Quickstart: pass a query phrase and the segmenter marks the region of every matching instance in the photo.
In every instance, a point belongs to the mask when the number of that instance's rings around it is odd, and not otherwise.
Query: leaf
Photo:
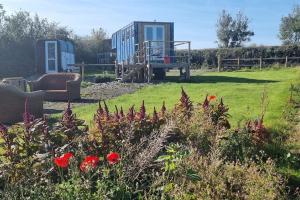
[[[200,181],[201,179],[201,177],[196,173],[198,172],[193,171],[195,170],[189,169],[187,172],[187,178],[193,181]]]
[[[161,162],[166,160],[170,160],[171,158],[171,156],[169,155],[162,155],[161,157],[160,155],[156,161],[157,162]]]

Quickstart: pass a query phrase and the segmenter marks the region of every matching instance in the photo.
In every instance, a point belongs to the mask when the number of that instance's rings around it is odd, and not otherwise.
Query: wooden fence
[[[242,67],[252,67],[253,65],[253,62],[256,62],[257,66],[261,69],[263,68],[265,64],[264,61],[281,61],[283,62],[285,67],[288,67],[289,61],[294,60],[300,60],[300,57],[287,57],[289,56],[283,57],[264,58],[263,57],[257,58],[240,58],[228,59],[224,59],[219,56],[218,57],[218,71],[221,71],[222,68],[235,68],[239,69]],[[249,61],[252,62],[252,64],[244,64],[242,63],[247,61],[248,63]]]

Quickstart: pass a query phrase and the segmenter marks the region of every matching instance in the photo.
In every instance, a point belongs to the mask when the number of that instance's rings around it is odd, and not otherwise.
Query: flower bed
[[[276,170],[276,163],[271,159],[273,155],[266,150],[277,138],[264,127],[263,120],[264,112],[258,120],[250,120],[237,129],[231,129],[229,121],[228,107],[224,104],[223,99],[215,96],[207,96],[202,103],[194,104],[190,99],[187,93],[182,88],[180,101],[168,112],[163,101],[161,109],[153,108],[152,114],[148,114],[143,101],[137,112],[133,105],[125,114],[122,107],[116,107],[112,114],[105,102],[99,102],[99,107],[95,112],[93,125],[89,127],[74,114],[69,104],[59,122],[49,127],[47,119],[36,119],[28,113],[24,112],[24,122],[8,128],[0,124],[0,134],[3,141],[1,145],[3,152],[1,156],[1,186],[0,198],[5,199],[116,199],[210,199],[279,199],[287,197],[286,180]]]

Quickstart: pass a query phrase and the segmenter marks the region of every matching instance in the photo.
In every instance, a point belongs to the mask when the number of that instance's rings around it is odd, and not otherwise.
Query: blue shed
[[[174,43],[171,41],[174,41],[174,22],[155,22],[135,21],[119,30],[112,35],[112,49],[116,52],[116,56],[117,64],[121,64],[123,62],[126,64],[135,64],[139,62],[144,62],[145,55],[151,55],[150,59],[152,63],[163,63],[166,57],[170,56],[171,58],[174,54]],[[150,52],[145,52],[148,48]]]
[[[42,40],[38,40],[36,44],[35,53],[37,72],[42,73],[52,73],[68,71],[72,71],[72,67],[69,67],[68,64],[75,64],[75,50],[73,42],[72,42],[68,40],[50,39],[46,39]]]

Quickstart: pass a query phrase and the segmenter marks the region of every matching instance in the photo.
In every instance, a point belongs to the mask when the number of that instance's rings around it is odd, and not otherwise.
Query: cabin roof
[[[170,22],[156,21],[132,21],[132,22],[123,27],[118,29],[118,30],[113,33],[114,34],[121,30],[125,29],[135,24],[136,23],[144,23],[159,24],[174,24],[174,22]]]

